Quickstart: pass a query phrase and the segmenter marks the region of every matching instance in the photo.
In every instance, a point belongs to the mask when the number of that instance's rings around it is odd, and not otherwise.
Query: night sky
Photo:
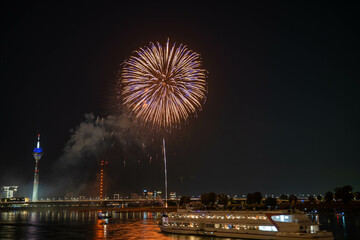
[[[359,24],[358,9],[348,2],[312,1],[308,2],[242,1],[237,5],[222,2],[200,5],[182,2],[174,3],[144,3],[100,2],[92,4],[86,1],[69,3],[48,1],[20,3],[1,3],[0,27],[1,135],[0,185],[19,185],[19,195],[31,196],[34,162],[32,151],[36,143],[36,134],[40,133],[45,154],[40,161],[40,197],[62,196],[70,192],[79,195],[95,196],[98,192],[99,160],[109,161],[108,175],[109,179],[108,193],[139,193],[144,189],[163,190],[163,163],[161,157],[161,134],[138,128],[135,122],[126,122],[117,106],[114,89],[122,63],[136,50],[153,42],[164,43],[169,38],[171,42],[183,43],[201,55],[203,66],[209,73],[207,100],[202,110],[179,129],[175,129],[166,135],[169,187],[169,192],[192,195],[213,191],[217,193],[240,194],[257,191],[264,193],[323,193],[346,184],[352,185],[355,191],[360,191],[360,137]],[[115,117],[110,130],[99,127],[102,118],[106,121]],[[68,148],[77,144],[88,144],[77,152]],[[105,134],[104,141],[98,142],[100,134]],[[113,131],[111,139],[106,139],[108,131]]]

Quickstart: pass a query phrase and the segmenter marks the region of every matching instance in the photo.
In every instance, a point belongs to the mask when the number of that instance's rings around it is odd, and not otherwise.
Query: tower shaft
[[[35,164],[34,177],[33,188],[32,201],[38,201],[38,191],[39,177],[38,162],[40,161],[36,160]]]

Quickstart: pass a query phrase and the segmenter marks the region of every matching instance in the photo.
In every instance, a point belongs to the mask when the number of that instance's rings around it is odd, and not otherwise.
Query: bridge
[[[121,209],[123,210],[137,208],[165,208],[165,199],[107,199],[103,200],[97,199],[51,199],[35,201],[8,201],[0,203],[0,208],[59,208],[63,207],[67,208],[88,209],[97,209],[101,208],[114,209]],[[179,204],[179,199],[167,199],[168,206],[174,208]],[[199,201],[199,198],[192,198],[191,201]]]

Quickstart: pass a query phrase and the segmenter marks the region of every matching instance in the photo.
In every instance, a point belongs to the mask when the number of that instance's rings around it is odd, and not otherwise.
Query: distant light
[[[43,151],[43,149],[41,148],[34,148],[33,152],[36,153],[42,153]]]

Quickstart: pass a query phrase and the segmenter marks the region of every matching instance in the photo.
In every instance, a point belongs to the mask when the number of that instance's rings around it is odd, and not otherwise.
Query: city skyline
[[[264,193],[324,193],[347,184],[352,185],[355,191],[360,191],[360,177],[356,170],[360,168],[359,86],[357,71],[359,35],[356,30],[359,22],[354,9],[342,3],[241,3],[239,7],[223,4],[180,6],[170,4],[156,7],[133,3],[61,4],[44,3],[7,3],[3,5],[4,13],[1,17],[0,60],[2,126],[1,143],[0,186],[19,186],[18,193],[31,195],[34,177],[34,160],[31,152],[38,133],[46,153],[40,163],[40,198],[49,196],[54,193],[64,196],[67,192],[94,195],[99,193],[100,165],[101,160],[109,162],[109,192],[114,193],[140,192],[144,189],[157,189],[163,191],[163,163],[161,154],[162,136],[140,127],[117,108],[115,89],[122,63],[138,48],[148,46],[149,42],[164,42],[169,38],[171,42],[182,43],[200,54],[204,67],[209,72],[207,100],[198,115],[179,128],[173,128],[167,137],[168,192],[190,195],[210,192],[223,193],[231,195],[258,191]],[[155,14],[159,9],[162,14]]]

